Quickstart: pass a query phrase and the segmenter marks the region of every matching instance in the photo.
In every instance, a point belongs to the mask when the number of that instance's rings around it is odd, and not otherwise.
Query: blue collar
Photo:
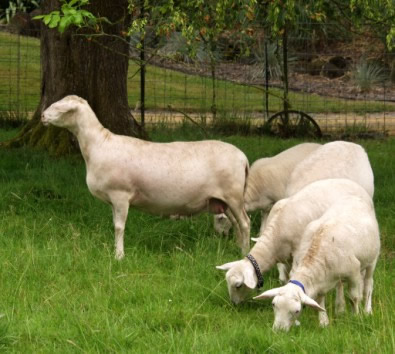
[[[292,283],[300,287],[303,291],[305,294],[305,289],[303,284],[300,282],[296,280],[289,280],[289,283]]]

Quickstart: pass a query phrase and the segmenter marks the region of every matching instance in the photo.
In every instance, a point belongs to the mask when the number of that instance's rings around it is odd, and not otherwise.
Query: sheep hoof
[[[319,323],[320,327],[324,327],[323,328],[328,326],[329,324],[329,320],[326,316],[325,318],[321,318]]]
[[[124,257],[124,252],[116,252],[115,257],[116,260],[122,260]]]

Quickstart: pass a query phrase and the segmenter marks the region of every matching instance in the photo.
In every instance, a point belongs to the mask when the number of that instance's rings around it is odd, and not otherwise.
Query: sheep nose
[[[45,116],[43,112],[41,115],[41,121],[45,127],[46,126],[48,125],[48,121],[47,121]]]

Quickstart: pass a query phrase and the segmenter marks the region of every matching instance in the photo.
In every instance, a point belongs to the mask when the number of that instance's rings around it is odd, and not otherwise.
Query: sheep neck
[[[70,130],[76,137],[78,141],[82,155],[87,162],[91,154],[92,149],[95,149],[105,141],[111,133],[106,129],[102,125],[94,114],[93,112],[84,112],[80,114],[84,119],[80,119],[76,125],[70,128]]]
[[[281,220],[279,220],[281,217],[281,209],[280,209],[273,213],[271,218],[269,222],[266,226],[262,234],[259,238],[257,242],[250,252],[255,258],[257,261],[262,273],[268,271],[278,262],[284,261],[281,248],[285,247],[284,246],[283,242],[281,242],[282,237],[279,236],[284,232],[281,229]]]
[[[295,271],[291,271],[291,278],[299,281],[305,286],[306,294],[312,298],[315,298],[317,295],[326,293],[327,289],[330,284],[328,284],[328,272],[326,268],[325,261],[325,257],[322,256],[316,259],[313,265],[307,266],[303,262],[298,266],[296,267]]]
[[[276,256],[276,246],[272,235],[267,235],[263,234],[252,249],[251,249],[250,253],[256,260],[259,266],[261,273],[267,272],[275,265],[277,261]]]
[[[320,227],[314,234],[311,239],[309,246],[299,260],[294,260],[296,265],[295,270],[291,270],[292,278],[306,283],[306,292],[311,297],[313,297],[320,293],[325,292],[328,285],[328,266],[326,256],[329,252],[328,247],[324,247],[326,227]]]

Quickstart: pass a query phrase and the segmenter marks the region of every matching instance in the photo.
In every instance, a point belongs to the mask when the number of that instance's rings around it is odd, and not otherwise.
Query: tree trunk
[[[128,13],[128,0],[93,1],[88,10],[98,17],[107,17],[114,25],[106,24],[95,32],[91,30],[77,31],[73,28],[61,34],[55,29],[50,29],[42,24],[41,35],[41,64],[42,74],[40,103],[33,117],[21,131],[17,137],[5,144],[9,146],[18,146],[25,145],[35,147],[42,147],[54,154],[59,155],[68,153],[78,149],[78,145],[74,137],[65,130],[51,126],[47,128],[41,124],[40,119],[42,111],[54,102],[70,94],[74,94],[84,98],[88,101],[101,123],[112,132],[119,134],[142,137],[143,132],[131,115],[128,105],[127,92],[128,53],[129,49],[127,38],[121,36],[130,24],[130,17]],[[59,0],[45,0],[42,4],[43,13],[48,13],[60,7]],[[105,35],[99,36],[102,29]]]

